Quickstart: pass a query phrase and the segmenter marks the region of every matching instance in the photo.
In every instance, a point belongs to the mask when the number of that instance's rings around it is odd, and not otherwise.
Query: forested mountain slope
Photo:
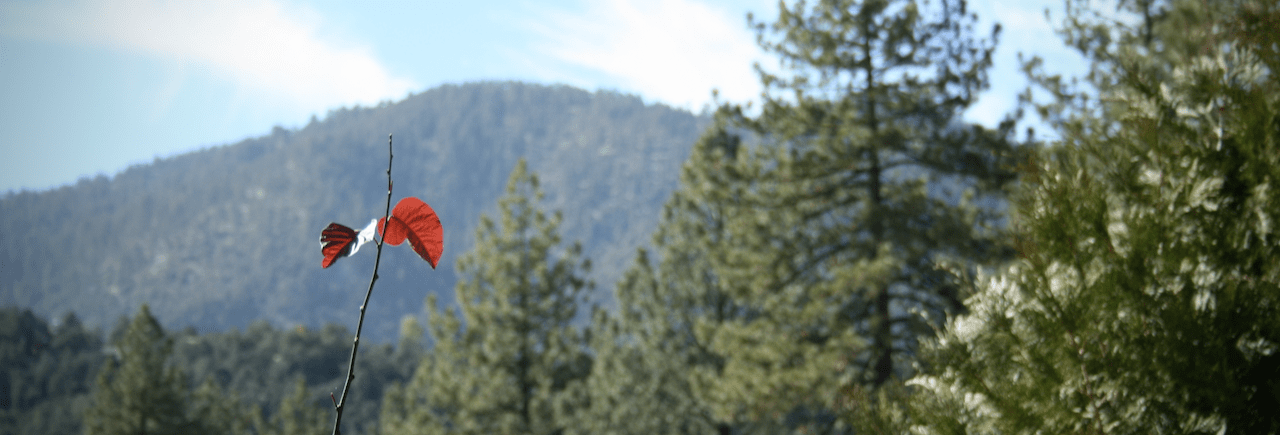
[[[445,252],[439,270],[433,271],[406,249],[388,250],[369,311],[368,329],[378,341],[392,338],[403,315],[421,313],[424,295],[438,291],[443,301],[452,301],[455,256],[470,249],[479,215],[496,211],[496,201],[517,159],[524,156],[543,182],[546,209],[563,211],[565,241],[581,240],[594,265],[595,299],[603,301],[637,246],[648,242],[663,203],[676,184],[679,166],[708,119],[661,105],[645,105],[637,96],[508,82],[441,86],[379,107],[336,110],[298,130],[276,128],[271,134],[134,166],[112,177],[101,176],[49,191],[12,193],[0,198],[0,304],[28,307],[50,318],[72,310],[88,324],[107,325],[144,303],[169,327],[220,331],[263,318],[277,325],[341,323],[353,326],[373,262],[373,254],[356,255],[322,271],[317,237],[331,220],[359,228],[383,212],[388,133],[395,137],[394,197],[418,196],[436,208],[445,226]]]

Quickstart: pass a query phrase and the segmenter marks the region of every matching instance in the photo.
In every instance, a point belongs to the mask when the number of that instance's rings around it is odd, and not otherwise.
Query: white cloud
[[[127,0],[123,1],[79,1],[67,3],[7,2],[0,4],[0,32],[17,37],[76,44],[85,44],[145,53],[177,61],[186,67],[206,68],[233,81],[253,95],[266,96],[303,110],[314,111],[341,105],[360,104],[370,105],[382,100],[399,98],[419,86],[412,81],[389,73],[366,47],[326,40],[319,16],[312,11],[291,9],[273,0],[220,1],[212,2]]]
[[[745,11],[728,11],[691,0],[599,0],[586,2],[584,12],[555,11],[538,14],[527,25],[544,39],[536,43],[537,50],[571,66],[602,76],[626,92],[637,92],[647,99],[696,110],[710,102],[712,88],[718,88],[722,99],[740,102],[757,98],[761,87],[751,65],[764,57],[756,46],[754,34],[746,27]],[[540,66],[533,71],[545,80],[562,81],[577,85],[596,81],[564,68]]]

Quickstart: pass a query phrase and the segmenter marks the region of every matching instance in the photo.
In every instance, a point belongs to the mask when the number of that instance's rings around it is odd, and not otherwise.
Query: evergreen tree
[[[251,416],[257,435],[295,435],[320,434],[332,431],[331,414],[324,409],[317,407],[303,377],[299,375],[295,381],[295,386],[293,392],[281,402],[276,412],[268,423],[261,415],[260,409]]]
[[[690,388],[725,430],[739,427],[733,422],[769,420],[789,426],[846,427],[849,421],[836,421],[836,404],[860,385],[875,387],[909,373],[917,335],[932,331],[928,320],[964,310],[957,284],[937,265],[951,261],[965,268],[1001,260],[1007,252],[997,240],[998,206],[1005,185],[1014,179],[1009,163],[1017,156],[1008,138],[1012,120],[996,131],[962,124],[960,116],[986,84],[993,42],[973,38],[974,20],[962,1],[829,1],[783,5],[778,21],[768,28],[757,24],[762,46],[780,57],[786,75],[759,71],[767,90],[758,116],[739,106],[725,105],[717,111],[717,124],[695,148],[678,194],[669,204],[657,241],[659,261],[654,306],[674,307],[675,315],[653,310],[644,316],[666,323],[695,362]],[[758,146],[741,145],[740,132],[759,140]]]
[[[189,423],[186,412],[187,398],[186,380],[179,369],[167,364],[173,345],[145,303],[114,346],[119,360],[108,360],[100,372],[92,406],[85,412],[84,425],[88,434],[170,434],[185,433]]]
[[[1063,139],[1028,168],[1027,185],[1018,200],[1019,245],[1024,260],[1000,274],[980,279],[970,303],[971,314],[952,319],[936,344],[925,347],[935,371],[911,381],[928,393],[916,395],[917,428],[936,433],[1275,433],[1280,430],[1280,264],[1274,224],[1280,198],[1270,184],[1280,178],[1280,63],[1280,38],[1273,28],[1280,20],[1280,5],[1266,0],[1222,1],[1172,0],[1120,2],[1137,20],[1099,22],[1092,10],[1074,8],[1062,33],[1095,63],[1085,87],[1067,87],[1059,77],[1039,76],[1058,99],[1040,107],[1056,125]]]
[[[99,331],[86,330],[73,313],[66,313],[54,328],[28,310],[15,307],[0,308],[0,433],[13,434],[80,433],[82,416],[90,401],[95,378],[103,361],[102,342]]]
[[[394,359],[399,367],[408,367],[409,372],[402,375],[407,378],[412,376],[412,371],[420,360],[425,351],[423,346],[425,335],[425,331],[415,316],[406,315],[402,319],[400,330],[400,337],[395,350]]]
[[[586,338],[570,324],[589,284],[583,277],[591,264],[585,260],[579,263],[581,248],[578,243],[563,249],[558,233],[559,213],[549,217],[535,206],[542,197],[537,178],[521,159],[512,173],[500,202],[500,227],[486,216],[481,219],[474,250],[459,258],[460,281],[455,290],[461,319],[456,312],[439,310],[433,297],[427,301],[432,315],[428,326],[436,347],[418,368],[412,380],[402,388],[392,388],[383,404],[383,430],[395,433],[508,433],[549,434],[562,432],[585,403],[581,384],[592,364],[585,352]]]
[[[733,166],[742,141],[720,124],[706,131],[694,146],[688,160],[683,164],[680,186],[667,202],[653,242],[655,250],[654,261],[643,249],[616,289],[617,309],[614,316],[598,320],[593,345],[596,356],[590,380],[592,422],[583,428],[605,433],[722,433],[777,430],[768,421],[760,422],[746,409],[734,406],[708,388],[725,370],[726,353],[712,348],[713,334],[729,320],[755,315],[753,311],[735,301],[715,269],[713,257],[725,254],[727,241],[726,216],[733,202]]]
[[[83,433],[81,422],[84,411],[91,400],[96,377],[103,360],[101,332],[94,330],[86,330],[74,313],[66,313],[56,327],[48,347],[48,352],[43,353],[33,371],[36,382],[42,385],[46,401],[36,409],[22,411],[24,424],[16,433],[26,434],[49,433]]]
[[[39,358],[50,346],[53,336],[49,330],[48,325],[29,310],[22,310],[15,307],[6,307],[0,310],[0,433],[17,433],[25,426],[33,426],[31,421],[34,413],[30,408],[44,398],[39,384],[40,380],[32,372],[39,368]]]
[[[249,434],[253,421],[252,407],[246,405],[242,402],[238,393],[229,393],[218,385],[211,378],[207,378],[191,395],[188,406],[188,412],[189,424],[181,431],[185,434]],[[255,433],[262,434],[261,429]],[[309,433],[319,433],[317,430]]]
[[[687,316],[686,305],[677,297],[662,299],[659,287],[645,251],[641,250],[633,267],[625,274],[617,289],[617,313],[612,316],[597,310],[593,320],[591,349],[595,352],[592,368],[586,385],[590,400],[590,408],[582,412],[574,433],[625,434],[705,434],[728,428],[727,422],[714,418],[709,407],[695,396],[691,388],[690,374],[700,366],[714,364],[711,357],[697,348],[691,325],[673,319]]]

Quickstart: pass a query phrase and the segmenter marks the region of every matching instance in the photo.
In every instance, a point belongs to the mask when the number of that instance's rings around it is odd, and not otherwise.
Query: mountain
[[[423,298],[434,291],[444,303],[452,303],[456,255],[470,249],[480,214],[496,215],[496,202],[517,159],[523,157],[540,177],[546,194],[543,207],[563,212],[562,238],[567,242],[580,240],[593,264],[594,301],[607,303],[613,285],[640,246],[647,244],[668,194],[676,187],[680,165],[709,119],[661,105],[646,105],[636,96],[512,82],[490,82],[443,86],[375,107],[336,110],[298,130],[277,128],[267,135],[133,166],[113,177],[100,176],[48,191],[9,193],[0,198],[0,304],[27,307],[50,319],[72,310],[87,324],[108,325],[145,302],[167,327],[217,331],[243,327],[260,318],[280,326],[301,325],[317,327],[333,321],[354,327],[375,257],[366,252],[321,270],[318,235],[331,220],[358,228],[384,212],[388,134],[394,134],[394,200],[415,195],[435,207],[445,227],[445,251],[438,270],[433,270],[404,247],[387,247],[365,327],[375,341],[394,338],[402,316],[422,314]]]

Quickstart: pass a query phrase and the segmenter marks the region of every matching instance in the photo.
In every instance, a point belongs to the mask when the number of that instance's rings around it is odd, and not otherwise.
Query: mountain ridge
[[[170,328],[193,326],[204,331],[242,328],[258,318],[286,328],[295,324],[317,327],[333,321],[353,327],[374,256],[361,254],[322,271],[317,237],[330,221],[361,227],[385,207],[386,135],[395,135],[394,197],[417,196],[435,207],[445,227],[445,254],[434,272],[409,252],[385,251],[378,285],[370,303],[367,328],[378,342],[393,338],[403,315],[421,315],[423,298],[430,291],[451,304],[456,255],[470,248],[480,213],[495,214],[496,201],[517,158],[526,158],[546,192],[543,209],[563,212],[562,237],[566,244],[581,240],[597,285],[592,300],[603,303],[637,247],[647,244],[667,196],[676,187],[680,166],[709,118],[619,93],[513,82],[484,82],[436,87],[393,103],[335,110],[299,129],[274,128],[270,134],[134,165],[112,177],[100,176],[46,191],[10,192],[0,197],[0,304],[27,307],[51,319],[73,310],[88,324],[109,325],[144,302]]]

